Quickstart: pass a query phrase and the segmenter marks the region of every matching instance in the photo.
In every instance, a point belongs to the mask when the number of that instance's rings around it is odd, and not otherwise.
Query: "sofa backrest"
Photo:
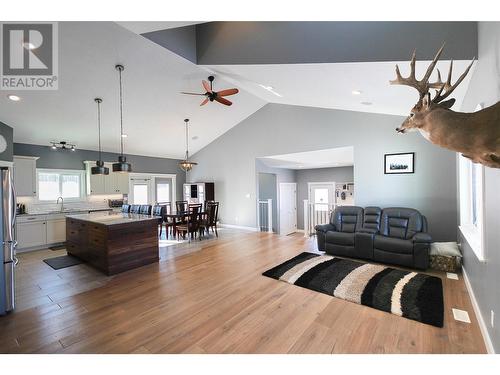
[[[333,224],[338,232],[353,233],[358,230],[362,227],[363,215],[363,208],[355,206],[341,206],[336,208],[331,217],[331,224]]]
[[[386,208],[382,210],[381,225],[380,230],[381,234],[390,237],[404,239],[411,239],[417,232],[422,232],[424,225],[424,219],[420,212],[411,208]]]
[[[372,229],[378,231],[380,230],[381,216],[381,212],[382,212],[381,208],[377,207],[366,207],[365,209],[364,207],[363,224],[363,228],[367,228]]]

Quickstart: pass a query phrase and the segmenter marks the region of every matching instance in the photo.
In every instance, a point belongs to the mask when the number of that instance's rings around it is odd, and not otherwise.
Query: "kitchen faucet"
[[[57,200],[56,204],[59,204],[59,200],[61,200],[61,205],[60,212],[63,212],[64,208],[64,200],[62,196],[61,196],[57,198]]]

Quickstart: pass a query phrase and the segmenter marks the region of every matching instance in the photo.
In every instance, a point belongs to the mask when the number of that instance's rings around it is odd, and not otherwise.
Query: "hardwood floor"
[[[485,353],[485,346],[462,277],[458,281],[447,279],[444,273],[434,273],[443,278],[445,298],[445,328],[437,328],[261,276],[262,272],[305,250],[314,251],[315,241],[303,238],[300,234],[285,237],[264,233],[240,232],[226,229],[220,231],[220,238],[161,248],[160,262],[110,277],[98,273],[83,264],[58,271],[48,270],[42,262],[42,252],[21,255],[22,266],[18,280],[20,289],[24,289],[18,301],[21,306],[16,312],[0,319],[0,353],[386,353]],[[473,324],[457,322],[452,317],[451,307],[461,308],[469,312]],[[41,301],[30,303],[26,296],[31,295]]]

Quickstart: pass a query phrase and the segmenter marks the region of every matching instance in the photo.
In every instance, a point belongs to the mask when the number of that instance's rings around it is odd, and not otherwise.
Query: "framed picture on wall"
[[[415,152],[407,153],[384,154],[384,174],[409,174],[414,173],[414,158]]]

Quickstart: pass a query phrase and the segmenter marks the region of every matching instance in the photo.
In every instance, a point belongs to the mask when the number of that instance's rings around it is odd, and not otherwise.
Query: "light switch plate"
[[[460,322],[471,323],[470,318],[468,312],[463,310],[452,308],[453,315],[455,320],[460,321]]]
[[[454,273],[447,272],[447,274],[446,274],[448,279],[457,280],[459,279],[458,274]]]

